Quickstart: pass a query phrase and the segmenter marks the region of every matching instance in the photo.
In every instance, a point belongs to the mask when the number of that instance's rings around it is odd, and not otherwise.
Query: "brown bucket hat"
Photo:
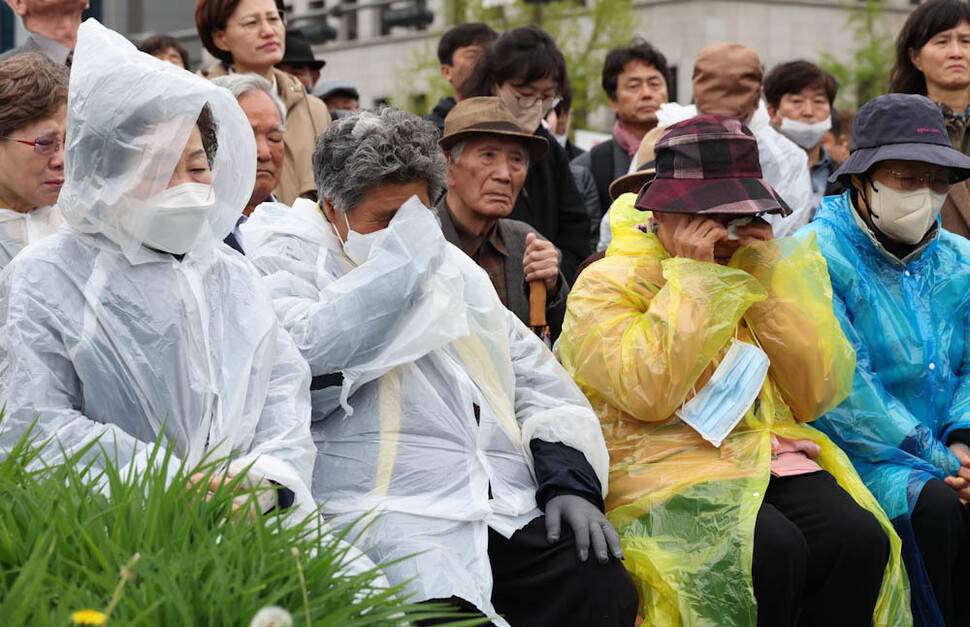
[[[445,120],[444,135],[438,142],[443,150],[450,150],[455,144],[472,136],[485,135],[505,136],[522,140],[527,144],[531,164],[539,161],[545,154],[548,148],[548,143],[546,139],[524,130],[518,125],[515,119],[502,104],[499,97],[475,97],[461,100],[449,113]]]

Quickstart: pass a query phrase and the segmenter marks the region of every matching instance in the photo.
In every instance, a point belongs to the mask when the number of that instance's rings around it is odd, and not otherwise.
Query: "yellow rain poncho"
[[[891,540],[892,551],[874,617],[875,625],[911,625],[908,594],[900,554],[900,542],[889,522],[844,455],[827,437],[805,424],[836,406],[850,391],[856,357],[833,313],[828,270],[813,238],[786,238],[740,248],[728,267],[669,256],[657,238],[636,228],[649,215],[633,209],[634,196],[626,193],[611,207],[612,242],[605,258],[584,270],[570,294],[560,347],[562,361],[598,412],[610,454],[608,517],[622,536],[627,565],[639,587],[645,625],[754,625],[757,614],[751,579],[754,525],[770,477],[771,435],[815,441],[823,450],[816,460],[857,502],[875,514]],[[752,333],[772,362],[757,400],[719,448],[712,447],[673,413],[707,382],[733,338],[753,343]]]

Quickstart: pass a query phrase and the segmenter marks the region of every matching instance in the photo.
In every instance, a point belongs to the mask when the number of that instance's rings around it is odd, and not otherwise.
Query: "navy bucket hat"
[[[952,184],[970,178],[970,158],[951,147],[943,116],[936,104],[925,96],[908,94],[888,94],[873,99],[860,108],[854,122],[850,145],[850,155],[837,171],[828,179],[832,182],[852,174],[866,173],[875,163],[886,160],[905,160],[929,163],[953,169]]]

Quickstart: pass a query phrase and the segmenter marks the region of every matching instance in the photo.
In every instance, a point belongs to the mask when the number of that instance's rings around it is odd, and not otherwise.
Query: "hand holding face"
[[[545,282],[548,292],[551,296],[557,288],[559,274],[559,252],[552,242],[541,239],[533,233],[529,233],[526,237],[526,247],[523,259],[523,269],[526,281],[531,282],[541,280]]]
[[[683,257],[705,262],[714,262],[714,247],[716,243],[727,237],[727,230],[721,223],[716,220],[700,215],[678,214],[667,214],[659,224],[657,234],[666,249],[672,256]]]
[[[773,239],[773,233],[771,225],[767,222],[759,218],[754,218],[751,222],[738,226],[734,230],[738,237],[739,246],[743,246],[762,241],[768,241]]]

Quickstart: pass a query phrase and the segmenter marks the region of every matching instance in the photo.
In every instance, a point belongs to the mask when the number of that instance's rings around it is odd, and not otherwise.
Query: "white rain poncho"
[[[6,266],[23,248],[32,243],[36,242],[53,233],[62,222],[60,211],[56,207],[44,206],[22,213],[7,209],[0,208],[0,270]]]
[[[763,217],[772,225],[774,237],[779,238],[792,235],[797,229],[811,221],[818,204],[818,199],[813,190],[806,152],[771,126],[770,121],[764,101],[760,101],[759,106],[748,125],[757,140],[762,176],[792,209],[791,215],[771,214]],[[663,103],[658,114],[659,126],[668,126],[697,116],[696,105],[683,106],[676,103]]]
[[[278,326],[269,296],[249,262],[220,243],[247,202],[255,179],[255,142],[247,119],[230,92],[135,49],[127,40],[90,19],[80,27],[69,92],[65,176],[59,204],[67,226],[19,254],[0,275],[0,318],[7,321],[0,334],[0,402],[7,405],[0,443],[6,449],[37,419],[36,436],[53,439],[37,461],[52,463],[100,438],[85,457],[98,469],[108,457],[125,471],[144,468],[154,440],[173,446],[177,457],[193,466],[207,454],[214,458],[235,454],[234,469],[253,462],[250,478],[271,479],[295,491],[299,508],[313,506],[309,488],[315,450],[309,432],[309,372],[292,341]],[[122,226],[125,213],[147,211],[141,201],[165,188],[202,108],[207,102],[218,126],[218,149],[212,168],[215,203],[203,232],[182,260],[146,248]]]
[[[793,235],[795,231],[813,219],[819,200],[813,189],[806,151],[776,130],[771,126],[765,103],[761,101],[748,126],[757,139],[760,161],[764,178],[786,202],[792,210],[792,214],[786,217],[779,214],[763,216],[772,226],[774,237],[779,238]]]
[[[281,320],[309,362],[314,379],[312,431],[318,449],[313,490],[325,513],[336,515],[339,525],[372,511],[379,512],[358,542],[384,569],[392,583],[406,583],[413,600],[459,596],[491,615],[491,574],[487,552],[488,526],[507,537],[539,514],[529,441],[535,439],[562,443],[584,453],[605,492],[608,458],[598,421],[585,398],[541,341],[501,304],[485,273],[459,249],[446,242],[432,212],[414,198],[405,203],[375,242],[365,263],[355,268],[320,210],[310,201],[298,200],[293,206],[262,204],[242,227],[245,250],[263,275]]]

